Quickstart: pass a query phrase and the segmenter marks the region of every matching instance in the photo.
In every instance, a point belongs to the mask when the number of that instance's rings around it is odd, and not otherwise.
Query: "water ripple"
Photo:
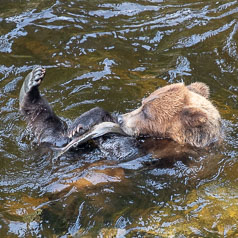
[[[135,0],[120,2],[114,0],[110,1],[51,1],[21,0],[17,4],[10,1],[2,1],[0,8],[0,100],[1,104],[0,121],[0,152],[1,156],[0,165],[0,237],[11,236],[63,236],[118,237],[122,236],[141,237],[214,236],[235,236],[237,219],[237,198],[238,140],[237,136],[238,94],[238,54],[237,45],[238,23],[237,19],[238,9],[237,1],[191,1]],[[114,158],[89,144],[86,148],[78,148],[77,153],[70,153],[54,161],[54,152],[33,143],[33,138],[19,114],[18,96],[23,79],[35,65],[43,65],[47,70],[46,76],[41,86],[42,92],[49,101],[57,114],[69,123],[82,113],[96,106],[100,106],[111,112],[118,113],[125,113],[141,105],[141,99],[156,89],[169,83],[182,82],[189,84],[198,80],[205,83],[211,88],[211,99],[220,111],[226,128],[226,138],[221,149],[214,152],[184,161],[163,161],[155,157],[153,153],[142,155],[136,150],[126,158]]]

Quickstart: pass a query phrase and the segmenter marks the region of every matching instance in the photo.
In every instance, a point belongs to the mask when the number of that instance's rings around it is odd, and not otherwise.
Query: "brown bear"
[[[204,83],[196,83],[186,86],[182,83],[174,84],[158,89],[142,101],[142,106],[132,112],[119,116],[117,120],[107,112],[100,108],[94,108],[78,117],[69,127],[58,117],[55,114],[46,99],[42,97],[39,91],[39,87],[45,75],[45,70],[41,67],[36,67],[26,78],[22,86],[19,99],[20,103],[20,111],[25,117],[39,143],[46,143],[58,147],[62,147],[70,142],[75,134],[82,134],[97,124],[104,122],[118,122],[121,128],[127,135],[135,137],[142,135],[164,138],[169,138],[182,145],[186,144],[198,147],[204,147],[221,139],[221,119],[217,110],[208,99],[209,97],[209,89]],[[115,143],[111,143],[108,147],[108,142],[104,144],[104,148],[115,151],[119,150],[123,151],[123,147],[129,149],[135,144],[131,138],[121,143],[121,139]]]
[[[123,131],[130,136],[134,136],[145,135],[171,139],[180,144],[187,144],[198,147],[204,147],[221,140],[221,118],[219,113],[209,100],[209,87],[203,83],[197,82],[185,87],[184,83],[179,83],[166,86],[159,89],[143,100],[141,107],[129,113],[119,116],[118,121]]]

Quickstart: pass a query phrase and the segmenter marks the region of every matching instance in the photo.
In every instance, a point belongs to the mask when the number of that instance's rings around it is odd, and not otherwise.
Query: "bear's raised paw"
[[[31,100],[38,98],[39,98],[39,94],[38,87],[41,83],[45,75],[46,70],[42,67],[40,66],[36,66],[27,76],[25,79],[20,92],[19,103],[20,101],[20,108],[22,108],[24,101],[25,103],[26,98],[30,96]]]
[[[28,87],[29,89],[33,87],[38,86],[40,85],[45,75],[46,70],[44,70],[46,69],[40,66],[36,66],[38,67],[35,67],[32,71],[28,81]]]

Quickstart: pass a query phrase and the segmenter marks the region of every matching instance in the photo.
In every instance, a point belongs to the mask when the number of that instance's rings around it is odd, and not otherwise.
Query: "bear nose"
[[[119,115],[117,120],[119,125],[121,126],[123,123],[123,118],[120,114],[120,117]]]

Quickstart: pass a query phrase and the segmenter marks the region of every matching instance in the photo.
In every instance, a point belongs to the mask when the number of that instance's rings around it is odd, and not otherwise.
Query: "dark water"
[[[147,0],[117,1],[113,0],[103,1],[58,1],[0,0],[0,99],[1,103],[0,126],[0,237],[170,237],[236,237],[238,233],[238,131],[237,127],[238,123],[238,1]],[[76,158],[61,157],[58,161],[52,160],[52,154],[43,152],[35,145],[18,112],[18,96],[23,79],[35,65],[42,65],[47,68],[47,74],[41,90],[51,103],[56,113],[69,122],[92,107],[99,106],[111,112],[125,113],[137,107],[143,97],[156,89],[169,83],[182,82],[188,84],[195,81],[205,82],[211,88],[211,99],[221,113],[226,133],[226,138],[221,149],[201,156],[188,165],[183,161],[176,161],[171,164],[164,162],[159,166],[149,167],[143,162],[153,160],[152,155],[136,156],[132,159],[125,158],[119,161],[100,154],[98,150],[81,154]]]

